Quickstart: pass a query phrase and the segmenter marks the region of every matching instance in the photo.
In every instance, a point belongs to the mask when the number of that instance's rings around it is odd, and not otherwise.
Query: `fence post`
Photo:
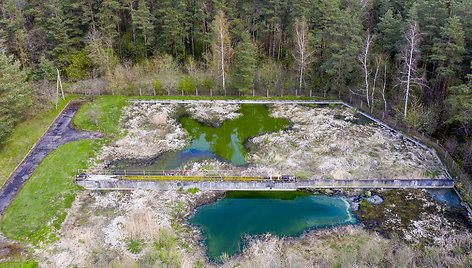
[[[397,125],[397,119],[395,117],[395,128]]]
[[[438,147],[438,138],[436,142],[436,147]]]
[[[310,97],[312,97],[312,90],[310,88]]]
[[[410,125],[408,128],[408,133],[410,133]]]
[[[212,96],[212,89],[210,87],[210,96]]]
[[[386,113],[382,112],[382,120],[384,120],[385,114]]]
[[[124,170],[124,174],[126,177],[126,170]]]
[[[363,103],[362,99],[361,102],[360,107],[362,110]]]
[[[350,95],[350,97],[349,101],[352,105],[352,95]]]
[[[424,139],[424,132],[422,132],[422,139]]]
[[[375,107],[371,106],[371,110],[370,113],[373,114],[373,108]]]
[[[455,161],[453,159],[452,164],[452,169],[454,169],[454,167]]]

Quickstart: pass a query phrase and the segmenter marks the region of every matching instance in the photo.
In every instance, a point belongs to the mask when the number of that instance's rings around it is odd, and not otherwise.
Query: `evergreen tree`
[[[399,50],[401,43],[401,35],[403,24],[402,19],[400,14],[394,14],[392,10],[388,10],[383,17],[380,18],[380,22],[378,23],[376,28],[377,34],[376,42],[377,46],[387,54],[393,59],[396,54]]]
[[[244,31],[241,36],[242,39],[238,45],[236,49],[235,57],[235,61],[233,67],[233,85],[240,93],[247,94],[254,88],[254,83],[253,85],[255,67],[256,59],[255,61],[256,47],[250,42],[250,35],[248,31]]]
[[[435,70],[437,75],[435,81],[435,87],[442,92],[441,97],[445,96],[447,88],[449,85],[454,83],[461,71],[460,63],[462,62],[465,51],[464,32],[459,17],[455,16],[448,19],[445,25],[440,30],[440,35],[435,40],[431,55],[431,59],[435,62],[437,66]]]
[[[132,10],[133,18],[133,23],[136,27],[141,32],[144,42],[144,55],[147,60],[148,54],[147,47],[150,41],[151,43],[153,37],[152,32],[154,28],[153,21],[153,17],[149,9],[146,5],[146,0],[139,0],[137,10]]]
[[[31,104],[31,98],[32,88],[26,80],[27,75],[25,71],[21,70],[21,66],[19,60],[13,60],[13,56],[7,56],[3,53],[0,53],[0,143],[4,143],[13,132],[15,125],[23,118]]]

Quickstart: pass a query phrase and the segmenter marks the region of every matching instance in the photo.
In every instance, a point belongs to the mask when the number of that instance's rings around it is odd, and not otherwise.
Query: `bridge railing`
[[[249,175],[245,174],[241,171],[229,170],[148,170],[126,169],[91,170],[85,169],[78,169],[78,179],[84,179],[88,176],[97,175],[115,176],[138,177],[172,177],[200,179],[227,179],[254,180],[281,181],[296,181],[296,177],[292,175],[270,174]]]

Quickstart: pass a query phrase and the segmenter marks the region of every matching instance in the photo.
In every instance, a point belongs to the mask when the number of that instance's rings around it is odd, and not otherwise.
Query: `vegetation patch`
[[[189,188],[187,191],[190,193],[194,194],[198,192],[199,191],[201,190],[198,188]]]
[[[39,267],[38,264],[38,262],[34,261],[6,261],[0,263],[0,268],[35,268]]]
[[[0,184],[2,184],[14,169],[21,161],[27,153],[40,137],[59,113],[63,109],[70,99],[77,99],[78,97],[74,95],[68,95],[66,100],[60,100],[58,104],[58,109],[56,110],[51,107],[47,110],[32,115],[17,125],[12,135],[6,143],[0,145]]]
[[[67,144],[59,148],[49,155],[41,164],[23,188],[12,202],[3,216],[1,223],[1,228],[4,234],[13,239],[34,244],[41,242],[51,242],[57,239],[55,232],[59,229],[67,214],[66,209],[70,207],[75,198],[77,192],[79,188],[74,182],[74,176],[77,175],[77,170],[86,168],[88,159],[94,156],[95,151],[101,146],[101,141],[96,141],[85,140]]]

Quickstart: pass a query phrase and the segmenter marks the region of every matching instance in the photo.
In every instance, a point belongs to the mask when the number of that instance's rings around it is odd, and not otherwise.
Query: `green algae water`
[[[302,192],[262,192],[253,191],[249,192],[228,192],[224,198],[214,203],[199,208],[189,222],[201,229],[206,238],[205,241],[210,259],[217,261],[222,254],[232,255],[241,250],[245,242],[244,237],[269,233],[275,234],[279,236],[296,236],[310,229],[349,224],[354,224],[357,220],[352,216],[348,201],[343,198],[313,195]]]
[[[289,126],[289,121],[281,118],[274,118],[269,115],[269,110],[266,106],[259,104],[243,104],[240,109],[241,116],[235,119],[225,121],[221,126],[217,128],[200,123],[195,120],[188,117],[183,117],[180,121],[184,129],[187,130],[192,140],[191,146],[183,150],[198,152],[211,152],[220,157],[236,165],[246,165],[245,158],[247,150],[244,144],[249,138],[255,136],[268,132],[274,132],[284,129]]]

